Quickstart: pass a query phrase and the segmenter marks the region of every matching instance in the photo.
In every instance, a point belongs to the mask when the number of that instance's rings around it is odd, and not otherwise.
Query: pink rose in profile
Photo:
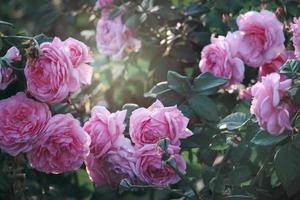
[[[267,130],[270,134],[274,135],[278,135],[282,133],[286,129],[292,129],[291,125],[290,114],[289,112],[290,108],[289,104],[281,101],[281,99],[285,93],[291,85],[292,81],[291,79],[287,79],[283,81],[280,80],[280,74],[276,73],[272,73],[264,77],[262,77],[262,81],[257,83],[252,87],[251,91],[253,98],[251,108],[251,113],[255,115],[261,127]]]
[[[3,67],[0,63],[0,90],[5,90],[9,84],[15,80],[16,80],[17,77],[16,76],[13,71],[13,69],[7,67]]]
[[[104,55],[110,56],[114,59],[122,59],[126,57],[130,52],[136,52],[140,49],[141,45],[141,41],[134,37],[134,32],[125,25],[123,24],[122,19],[122,15],[120,15],[111,20],[108,16],[109,16],[108,11],[104,11],[101,18],[98,22],[97,27],[96,39],[99,52]]]
[[[295,55],[297,59],[300,59],[300,18],[295,18],[294,17],[293,22],[292,24],[291,22],[290,29],[293,35],[292,38],[293,45],[295,49]]]
[[[81,166],[89,153],[89,147],[91,140],[88,134],[81,128],[78,120],[74,119],[71,114],[62,115],[64,114],[59,114],[52,117],[49,122],[45,131],[45,135],[40,144],[36,147],[27,153],[27,157],[29,162],[32,167],[40,171],[47,173],[52,173],[56,174],[76,170]]]
[[[135,154],[136,160],[137,158],[136,165],[136,173],[139,178],[144,182],[155,185],[160,186],[167,186],[170,184],[174,184],[180,181],[180,177],[174,172],[172,168],[168,166],[163,163],[162,158],[163,153],[159,147],[155,144],[148,144],[137,150]],[[178,170],[182,173],[185,174],[186,165],[184,160],[179,153],[180,148],[176,146],[171,146],[171,144],[168,148],[169,154],[170,152],[171,157],[175,158]]]
[[[211,37],[211,44],[204,47],[201,53],[201,59],[199,65],[201,72],[209,72],[218,77],[223,77],[228,79],[230,82],[223,87],[227,88],[238,83],[242,82],[244,75],[244,64],[241,59],[240,59],[234,55],[231,46],[229,42],[233,36],[230,32],[225,39],[222,35],[217,38]]]
[[[0,148],[14,157],[20,153],[29,151],[40,143],[45,134],[45,128],[51,116],[51,113],[47,105],[43,103],[37,102],[31,99],[27,98],[25,94],[20,92],[14,96],[0,101]]]
[[[162,103],[158,100],[147,109],[145,108],[141,108],[134,110],[130,118],[130,135],[133,142],[138,148],[146,144],[156,144],[160,139],[167,138],[169,139],[172,145],[180,145],[180,140],[188,137],[192,135],[192,133],[187,127],[189,119],[182,114],[180,110],[176,106],[168,107],[164,107]]]
[[[113,2],[113,0],[97,0],[96,3],[96,8],[103,8],[112,4]]]
[[[69,38],[63,42],[66,48],[66,50],[70,57],[72,63],[74,67],[78,72],[79,76],[79,79],[82,84],[91,84],[92,75],[93,69],[90,63],[93,61],[92,54],[89,47],[84,44],[84,43],[73,38]]]
[[[284,51],[284,41],[283,24],[276,18],[275,14],[267,10],[263,10],[259,12],[254,11],[250,11],[246,13],[241,15],[237,18],[237,22],[239,29],[238,34],[239,36],[237,41],[238,45],[238,56],[248,65],[252,67],[258,67],[267,62],[269,62],[280,54]]]
[[[68,53],[65,49],[64,43],[58,38],[54,38],[52,42],[43,42],[40,46],[42,52],[41,56],[37,59],[28,59],[24,72],[27,80],[27,84],[28,90],[35,98],[43,102],[50,103],[59,103],[65,101],[68,97],[70,93],[78,90],[80,86],[79,77],[78,71],[74,68],[71,60]]]
[[[91,118],[86,122],[84,126],[84,130],[90,135],[92,142],[90,146],[90,150],[96,158],[100,157],[106,153],[113,146],[117,143],[120,138],[124,137],[123,132],[125,129],[124,121],[126,116],[126,111],[119,111],[115,113],[110,113],[105,107],[99,106],[95,106],[92,110]]]
[[[259,69],[258,80],[261,80],[261,76],[262,77],[274,72],[279,72],[279,68],[289,59],[294,59],[295,57],[293,52],[291,51],[285,51],[279,55],[270,62],[263,64]],[[281,76],[283,76],[282,74]]]
[[[8,62],[14,62],[19,61],[21,60],[21,56],[19,50],[14,46],[9,49],[8,50],[4,57],[4,58],[8,60]]]
[[[107,186],[114,188],[118,187],[122,179],[127,179],[131,181],[131,183],[136,183],[137,179],[135,172],[135,165],[136,161],[134,157],[134,150],[129,140],[122,136],[115,145],[108,150],[105,154],[100,157],[92,153],[90,153],[86,160],[85,165],[86,163],[86,169],[91,179],[98,187]]]

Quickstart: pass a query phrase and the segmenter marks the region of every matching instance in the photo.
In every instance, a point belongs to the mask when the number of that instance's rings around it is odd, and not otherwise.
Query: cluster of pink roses
[[[48,173],[61,173],[78,169],[83,163],[89,153],[90,137],[82,128],[79,121],[75,119],[69,114],[64,115],[60,114],[51,116],[51,112],[47,104],[60,103],[66,101],[71,92],[75,92],[79,89],[81,84],[90,84],[92,76],[92,68],[89,64],[92,60],[91,51],[84,43],[72,38],[62,41],[58,38],[54,38],[52,42],[45,42],[40,45],[40,55],[36,57],[28,57],[24,71],[27,83],[27,90],[35,99],[30,98],[23,92],[19,92],[14,96],[0,101],[0,148],[11,155],[15,156],[21,153],[26,153],[29,162],[32,167],[38,170]],[[10,63],[21,59],[19,51],[13,46],[2,59],[9,66],[6,68],[1,67],[1,87],[4,88],[12,79],[8,81],[6,75],[11,75],[12,71]]]
[[[131,141],[125,137],[123,133],[125,129],[124,121],[126,116],[126,111],[119,111],[115,113],[111,113],[101,106],[93,107],[91,119],[85,123],[84,129],[90,136],[92,140],[90,147],[90,153],[86,160],[86,167],[91,180],[95,182],[97,186],[107,186],[116,187],[123,178],[129,180],[133,183],[146,183],[160,186],[164,186],[178,182],[181,178],[168,166],[163,164],[162,159],[164,152],[157,144],[160,139],[167,138],[171,141],[167,151],[176,161],[179,172],[185,173],[186,168],[184,159],[180,156],[180,140],[191,135],[191,131],[187,129],[188,119],[175,107],[164,107],[158,100],[148,108],[140,108],[134,111],[130,118],[130,124],[129,131],[131,139],[134,144],[133,146]]]
[[[122,17],[127,8],[122,7],[119,15],[114,18],[115,19],[110,19],[109,14],[110,16],[110,9],[106,8],[107,6],[112,4],[112,0],[98,0],[95,7],[102,8],[101,18],[97,24],[97,31],[96,36],[97,46],[100,53],[101,54],[109,56],[112,56],[113,59],[121,59],[125,58],[128,54],[132,52],[136,52],[140,49],[141,45],[141,41],[135,38],[134,31],[127,26],[122,21]]]
[[[9,84],[13,82],[16,78],[16,76],[13,72],[13,68],[12,70],[11,65],[13,62],[17,62],[21,60],[21,56],[19,50],[15,47],[11,47],[7,52],[2,58],[2,60],[9,66],[2,66],[0,62],[0,90],[5,90]]]
[[[251,113],[255,115],[261,127],[268,130],[269,133],[275,135],[281,134],[286,129],[291,129],[291,116],[295,107],[289,103],[282,100],[291,85],[291,80],[280,74],[278,69],[289,59],[298,58],[300,54],[300,20],[294,18],[294,23],[291,24],[291,31],[294,33],[292,39],[296,52],[285,50],[284,41],[283,25],[271,11],[263,10],[259,12],[251,11],[241,15],[237,19],[238,31],[232,33],[228,33],[226,37],[220,36],[217,38],[212,37],[211,43],[204,48],[201,54],[201,60],[199,64],[201,72],[209,72],[219,77],[224,77],[229,80],[228,84],[223,87],[226,89],[242,82],[244,77],[245,65],[255,68],[259,68],[258,73],[258,82],[253,86],[240,91],[240,97],[243,99],[252,99]]]

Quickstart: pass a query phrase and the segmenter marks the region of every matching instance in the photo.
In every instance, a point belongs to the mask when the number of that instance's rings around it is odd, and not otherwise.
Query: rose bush
[[[300,71],[298,31],[300,13],[296,1],[225,1],[157,1],[153,0],[131,1],[50,1],[42,0],[31,3],[15,0],[1,5],[0,20],[0,132],[0,199],[145,199],[232,200],[236,199],[295,200],[300,198],[299,182],[300,178],[299,168],[300,88]],[[53,37],[37,34],[41,32]]]

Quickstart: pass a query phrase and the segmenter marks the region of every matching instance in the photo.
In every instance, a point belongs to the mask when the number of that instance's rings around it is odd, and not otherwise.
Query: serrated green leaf
[[[281,142],[287,138],[289,137],[289,135],[284,133],[280,135],[276,136],[274,136],[263,130],[261,130],[253,137],[255,138],[252,138],[251,142],[257,145],[266,146],[271,145],[275,145]]]
[[[238,112],[229,115],[223,119],[221,121],[218,125],[218,126],[220,129],[224,129],[233,130],[241,128],[247,121],[247,117],[244,113]]]
[[[294,59],[291,59],[287,60],[285,64],[284,63],[280,69],[280,73],[285,75],[291,78],[297,76],[297,72],[298,74],[300,71],[300,62],[298,60]]]
[[[139,16],[135,15],[133,15],[127,18],[125,23],[127,27],[131,28],[132,29],[136,28],[139,22]]]

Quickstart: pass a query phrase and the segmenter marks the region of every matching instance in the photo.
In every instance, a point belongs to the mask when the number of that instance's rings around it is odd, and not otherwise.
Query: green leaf
[[[0,20],[0,25],[11,26],[9,27],[13,27],[15,26],[11,23],[4,21]]]
[[[222,198],[222,200],[254,200],[255,198],[250,196],[242,195],[232,195]]]
[[[216,193],[223,193],[223,192],[225,189],[225,181],[223,177],[221,176],[217,177],[216,179],[216,177],[212,178],[210,182],[209,181],[209,186],[210,190]]]
[[[297,76],[297,72],[298,74],[300,71],[300,62],[298,60],[294,59],[291,59],[287,60],[285,64],[284,63],[280,69],[280,73],[285,75],[291,78]]]
[[[184,95],[182,96],[189,95],[191,92],[191,86],[189,78],[185,76],[183,76],[173,71],[169,71],[167,75],[168,86],[172,89],[178,93]]]
[[[157,95],[157,99],[158,99],[166,106],[180,105],[184,100],[184,98],[174,91],[170,89],[166,90],[158,94]]]
[[[230,175],[230,180],[232,185],[238,186],[242,183],[248,181],[251,177],[252,173],[249,167],[247,166],[240,166],[236,168],[230,173],[229,177]]]
[[[295,120],[294,123],[294,127],[298,129],[300,129],[300,115],[298,115]]]
[[[202,94],[207,95],[214,94],[218,91],[219,87],[227,83],[227,79],[213,76],[213,75],[207,72],[200,74],[199,76],[194,79],[193,86],[193,90]]]
[[[198,156],[199,160],[206,164],[206,165],[211,166],[212,166],[217,156],[217,155],[216,151],[214,151],[209,148],[205,148],[205,149],[199,151]]]
[[[294,183],[296,180],[299,181],[300,170],[300,150],[296,145],[292,144],[286,144],[278,150],[275,156],[274,160],[276,173],[283,186],[287,191],[289,195],[290,196],[300,191],[299,184],[299,182],[298,183],[296,187],[297,188],[293,187],[295,183]]]
[[[226,117],[223,119],[221,121],[218,125],[218,126],[220,129],[224,129],[233,130],[241,128],[247,122],[247,118],[246,114],[240,112],[236,112],[236,113],[231,114]]]
[[[132,29],[136,28],[139,23],[139,16],[135,15],[131,15],[133,16],[128,17],[125,23],[127,27],[132,28]]]
[[[201,4],[193,4],[191,5],[186,8],[185,15],[189,15],[191,16],[196,15],[200,15],[198,14],[204,13],[210,10],[205,6]]]
[[[206,96],[199,94],[195,95],[194,95],[188,99],[189,106],[193,109],[198,116],[211,121],[217,121],[219,116],[218,115],[217,107],[215,103],[211,99]]]
[[[165,82],[161,82],[157,84],[148,92],[143,95],[146,97],[150,97],[157,98],[157,96],[158,94],[163,92],[167,90],[169,90],[168,84],[165,80]]]
[[[109,19],[113,19],[118,16],[120,15],[121,11],[121,9],[119,7],[114,9],[110,12]]]
[[[143,0],[141,6],[145,9],[149,11],[153,8],[153,6],[154,0]]]
[[[278,144],[284,140],[289,137],[289,135],[285,133],[282,134],[277,136],[274,136],[263,130],[261,130],[253,137],[255,138],[252,138],[251,142],[257,145],[265,146]]]
[[[292,97],[293,103],[297,104],[295,105],[300,105],[300,89],[297,87],[293,87],[289,89],[290,96]]]

